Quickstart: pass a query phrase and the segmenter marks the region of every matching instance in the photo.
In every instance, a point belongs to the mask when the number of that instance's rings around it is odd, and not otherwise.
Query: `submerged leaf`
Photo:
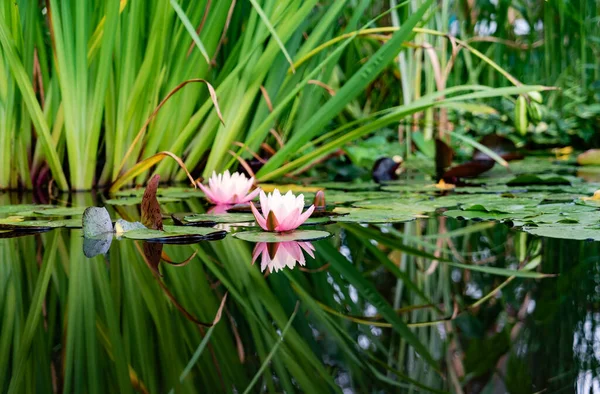
[[[101,207],[89,207],[84,211],[82,219],[82,224],[84,237],[92,238],[105,233],[112,233],[113,231],[112,221],[106,208]]]

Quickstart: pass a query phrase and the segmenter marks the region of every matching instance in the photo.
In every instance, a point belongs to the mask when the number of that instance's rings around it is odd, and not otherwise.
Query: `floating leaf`
[[[47,216],[54,216],[58,217],[63,216],[78,216],[83,214],[87,207],[54,207],[56,208],[41,209],[37,209],[33,211],[36,214]]]
[[[381,191],[357,191],[347,192],[336,190],[330,190],[326,192],[326,197],[327,203],[332,204],[343,204],[351,202],[361,201],[366,200],[386,198],[392,197],[396,197],[399,195],[395,194]]]
[[[64,227],[66,222],[67,221],[63,221],[37,220],[30,220],[26,221],[21,217],[14,216],[6,218],[0,219],[0,229],[5,229],[29,231],[43,231],[48,230],[54,228]]]
[[[521,174],[505,183],[509,186],[515,186],[530,185],[534,184],[539,185],[541,184],[546,185],[571,185],[571,180],[566,177],[554,175],[546,175],[526,174]]]
[[[392,210],[347,208],[336,208],[333,213],[346,214],[347,212],[347,215],[332,217],[332,221],[350,223],[395,223],[412,221],[418,217],[425,217],[419,214],[407,212],[400,212]]]
[[[142,199],[141,214],[141,223],[149,229],[162,230],[163,228],[161,211],[156,196],[156,192],[159,184],[160,176],[157,174],[152,177],[147,186]]]
[[[144,240],[165,243],[193,243],[207,239],[215,239],[226,236],[225,231],[204,227],[178,226],[165,225],[163,229],[164,231],[152,229],[142,229],[129,231],[123,234],[124,238],[139,240]]]
[[[82,219],[82,224],[84,237],[93,238],[101,234],[108,233],[112,233],[113,231],[112,221],[108,212],[105,207],[89,207],[84,211]]]
[[[326,182],[324,183],[320,183],[316,186],[318,190],[319,189],[332,189],[337,190],[356,191],[360,191],[375,190],[379,188],[379,184],[374,182],[351,183],[345,182]]]
[[[0,206],[0,214],[14,214],[24,212],[32,212],[36,210],[55,208],[55,206],[51,205],[46,205],[24,204],[18,204],[16,205],[8,205]],[[20,215],[23,216],[28,216],[26,215]]]
[[[573,225],[555,224],[553,225],[546,225],[531,227],[523,227],[523,230],[531,234],[551,238],[579,240],[600,241],[600,228],[595,228],[587,227],[584,225]]]
[[[464,220],[494,220],[502,222],[504,221],[516,219],[522,219],[529,216],[535,213],[526,211],[518,214],[516,213],[502,213],[494,212],[476,211],[454,210],[450,210],[443,213],[443,215],[457,219]]]
[[[196,214],[185,216],[184,218],[185,222],[201,224],[222,223],[244,223],[253,222],[255,219],[253,215],[249,213],[225,213],[221,214]]]
[[[117,220],[117,221],[114,226],[114,230],[117,236],[118,237],[119,237],[123,234],[129,231],[138,230],[142,230],[146,228],[142,223],[138,222],[129,222],[122,219]]]
[[[296,241],[311,241],[329,237],[331,234],[325,231],[311,230],[295,230],[297,231],[282,233],[259,231],[245,231],[234,234],[234,237],[247,241],[254,242],[263,242],[270,243]]]
[[[142,203],[142,197],[129,197],[127,198],[120,198],[105,200],[105,204],[109,205],[122,206],[137,205]],[[156,197],[159,204],[171,202],[177,202],[181,201],[181,198],[163,197]]]

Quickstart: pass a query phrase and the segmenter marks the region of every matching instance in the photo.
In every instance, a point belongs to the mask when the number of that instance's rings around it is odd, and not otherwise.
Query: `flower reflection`
[[[305,263],[304,251],[314,259],[314,246],[309,242],[304,242],[291,241],[287,242],[272,243],[262,242],[257,243],[253,252],[253,264],[261,254],[261,271],[263,272],[268,268],[270,272],[277,272],[285,267],[293,269],[298,262],[303,267]]]
[[[214,205],[209,209],[208,209],[207,213],[210,214],[214,215],[223,214],[227,213],[230,208],[234,206],[233,205],[225,204],[217,204],[219,205]]]

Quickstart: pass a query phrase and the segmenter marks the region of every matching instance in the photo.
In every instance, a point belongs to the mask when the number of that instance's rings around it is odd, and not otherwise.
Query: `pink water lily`
[[[260,193],[260,199],[262,215],[255,206],[251,202],[251,208],[256,220],[260,227],[267,231],[284,232],[294,230],[308,219],[315,209],[313,204],[303,213],[304,205],[304,195],[295,196],[291,191],[282,196],[278,189],[274,189],[273,193],[265,194],[262,190]]]
[[[260,254],[261,258],[261,272],[263,272],[268,268],[270,272],[281,270],[286,267],[293,269],[298,262],[303,267],[305,264],[305,258],[303,250],[314,259],[314,246],[309,242],[304,242],[291,241],[287,242],[273,243],[260,242],[256,244],[253,253],[253,265]]]
[[[232,174],[227,170],[222,174],[213,173],[208,182],[208,187],[199,183],[198,185],[204,193],[209,201],[216,205],[230,205],[247,203],[256,197],[260,191],[259,187],[250,193],[255,178],[248,178],[243,174],[236,172]]]

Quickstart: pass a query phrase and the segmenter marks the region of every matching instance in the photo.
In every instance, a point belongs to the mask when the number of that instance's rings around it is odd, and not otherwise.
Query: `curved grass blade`
[[[148,118],[134,139],[127,151],[114,175],[116,177],[120,173],[136,145],[141,139],[148,126],[165,103],[176,93],[189,83],[204,83],[208,88],[212,103],[215,107],[215,110],[221,122],[224,124],[224,122],[219,106],[216,92],[213,86],[207,81],[204,79],[199,78],[195,79],[190,79],[183,82],[178,85],[166,95],[164,99],[161,101]],[[186,169],[184,165],[180,164],[184,169]]]
[[[290,64],[293,72],[295,73],[294,63],[284,44],[281,39],[278,35],[274,27],[270,22],[268,16],[264,12],[258,3],[254,0],[250,0],[250,2],[265,25],[271,34],[273,38],[277,43],[281,49],[283,54]]]
[[[183,161],[179,157],[172,153],[167,151],[163,151],[156,154],[140,162],[139,162],[117,179],[114,182],[109,190],[110,194],[118,190],[130,181],[142,173],[160,162],[167,157],[173,158],[186,173],[192,184],[196,187],[195,181],[187,169]]]
[[[210,58],[201,40],[193,26],[191,22],[181,7],[175,0],[170,0],[170,4],[175,11],[179,18],[182,22],[207,63],[210,64],[211,62]]]
[[[487,155],[499,164],[508,169],[510,168],[508,162],[501,157],[496,153],[490,149],[467,136],[459,134],[452,131],[448,130],[445,132],[449,134],[453,137],[467,144],[472,146]]]

